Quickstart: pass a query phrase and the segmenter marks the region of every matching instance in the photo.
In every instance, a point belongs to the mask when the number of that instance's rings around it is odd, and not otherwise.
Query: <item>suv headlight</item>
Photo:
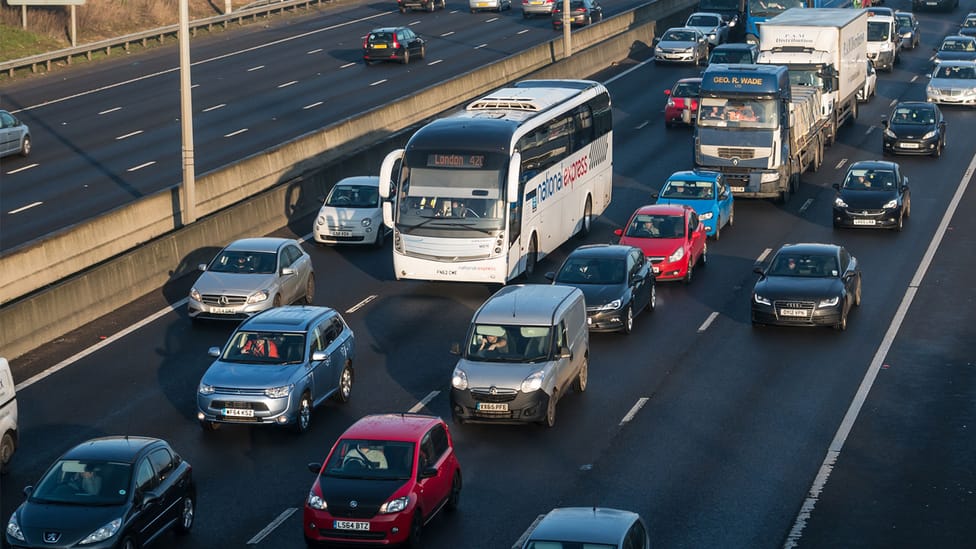
[[[621,299],[616,299],[604,305],[598,307],[598,310],[602,311],[619,309],[621,305]]]
[[[202,297],[198,290],[194,287],[193,289],[192,287],[189,294],[191,299],[196,300],[194,301],[202,302]]]
[[[846,208],[849,206],[838,196],[839,197],[835,197],[834,205],[837,207]]]
[[[897,138],[897,136],[894,132],[889,129],[891,128],[885,128],[884,133],[885,136],[892,138]]]
[[[122,522],[121,518],[117,518],[106,524],[95,531],[78,543],[82,545],[103,541],[115,535],[118,531]]]
[[[13,538],[21,541],[25,541],[25,538],[19,526],[16,513],[14,513],[10,518],[8,524],[6,528],[6,533]]]
[[[409,496],[403,496],[389,501],[381,505],[378,512],[382,514],[397,513],[403,511],[407,506],[409,502]]]
[[[836,306],[839,302],[839,296],[833,296],[835,297],[820,300],[817,307],[823,308]]]
[[[923,135],[923,139],[929,139],[935,137],[937,132],[934,130],[932,130]]]
[[[268,290],[260,290],[250,295],[247,300],[248,304],[258,303],[266,300],[269,298],[269,294]]]
[[[543,371],[537,371],[525,378],[520,385],[520,390],[525,393],[533,392],[541,388],[544,375]]]
[[[675,262],[681,260],[684,256],[684,247],[680,247],[668,257],[668,262]]]
[[[754,294],[753,298],[756,303],[771,306],[771,304],[770,300],[764,297],[759,294]]]
[[[282,386],[277,387],[269,388],[264,391],[266,395],[270,398],[283,398],[289,396],[294,388],[293,383],[292,385]]]
[[[465,372],[461,368],[456,368],[452,376],[452,387],[459,390],[466,390],[468,387],[468,380]]]
[[[308,497],[307,501],[307,505],[311,508],[318,510],[327,510],[327,504],[325,500],[321,497],[315,494],[314,491],[310,491]]]
[[[215,390],[214,386],[204,383],[200,383],[198,389],[198,393],[202,395],[209,395],[214,394]]]

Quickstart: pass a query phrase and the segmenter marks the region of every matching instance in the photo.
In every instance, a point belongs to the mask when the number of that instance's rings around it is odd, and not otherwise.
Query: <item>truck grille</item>
[[[725,159],[738,158],[741,160],[746,160],[754,158],[755,149],[750,148],[728,147],[718,147],[718,157]]]

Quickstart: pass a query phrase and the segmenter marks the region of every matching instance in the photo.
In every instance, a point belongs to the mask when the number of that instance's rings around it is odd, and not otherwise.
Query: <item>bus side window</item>
[[[573,148],[574,152],[588,145],[593,139],[593,126],[592,113],[587,105],[582,105],[576,111],[574,115],[575,125],[573,134],[574,138]]]

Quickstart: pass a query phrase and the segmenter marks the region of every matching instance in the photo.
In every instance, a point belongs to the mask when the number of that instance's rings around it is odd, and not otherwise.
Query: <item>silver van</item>
[[[588,371],[588,334],[584,295],[578,288],[559,285],[513,285],[504,287],[485,302],[475,313],[464,344],[453,344],[452,353],[461,355],[452,375],[451,405],[454,422],[488,422],[511,423],[538,422],[548,427],[554,426],[556,404],[572,387],[577,393],[586,390]]]
[[[16,398],[16,391],[8,361],[4,358],[0,358],[0,472],[5,472],[8,464],[12,457],[18,443],[17,432],[18,412]]]

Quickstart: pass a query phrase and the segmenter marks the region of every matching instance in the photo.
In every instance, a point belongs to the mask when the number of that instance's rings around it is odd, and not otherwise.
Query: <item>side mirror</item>
[[[670,89],[666,89],[665,88],[664,93],[666,96],[670,96],[671,95],[671,91]]]
[[[618,228],[613,231],[613,234],[618,237],[623,236],[623,229]]]
[[[206,271],[207,267],[207,264],[202,263],[198,265],[198,270],[202,271]]]
[[[655,37],[652,42],[656,45],[657,44],[660,42],[661,38],[659,37]]]
[[[460,351],[460,346],[458,342],[453,342],[451,345],[449,350],[450,354],[457,356],[460,356],[461,352]]]
[[[431,466],[423,469],[420,473],[420,478],[429,478],[433,477],[437,475],[437,467]]]
[[[762,268],[760,267],[755,267],[753,270],[754,273],[759,275],[762,276],[764,275],[764,272]]]
[[[564,345],[560,347],[559,354],[558,358],[565,358],[570,359],[572,358],[572,354],[570,350],[567,346]]]
[[[327,352],[322,350],[317,350],[312,353],[311,362],[319,362],[327,360],[329,356]]]
[[[555,272],[546,272],[545,275],[544,275],[547,280],[554,281],[555,277]]]
[[[886,116],[882,115],[881,120],[881,126],[885,128],[888,128],[888,124],[889,124],[888,120]]]
[[[280,270],[280,274],[283,276],[294,275],[295,273],[294,269],[290,267],[285,267]]]
[[[23,490],[25,497],[29,497],[32,492],[34,488],[32,485],[27,485]]]
[[[657,191],[651,193],[651,198],[657,200],[659,197],[659,192],[655,192]]]
[[[221,348],[219,347],[210,347],[208,350],[208,355],[216,358],[220,356],[221,352]]]
[[[321,470],[322,464],[318,463],[311,462],[307,464],[307,466],[308,470],[313,473],[318,474]]]
[[[389,201],[384,201],[382,204],[382,211],[383,225],[388,228],[392,229],[394,228],[393,217],[393,204]]]
[[[521,157],[520,153],[516,151],[512,156],[509,165],[508,170],[507,189],[506,187],[507,194],[506,199],[508,203],[516,203],[519,199],[519,177],[521,169]]]
[[[159,499],[159,495],[155,493],[151,492],[146,492],[141,494],[139,498],[140,504],[143,508],[151,505],[155,503]]]
[[[832,186],[833,188],[839,191],[840,189],[840,185],[839,183],[836,183],[832,184]]]

